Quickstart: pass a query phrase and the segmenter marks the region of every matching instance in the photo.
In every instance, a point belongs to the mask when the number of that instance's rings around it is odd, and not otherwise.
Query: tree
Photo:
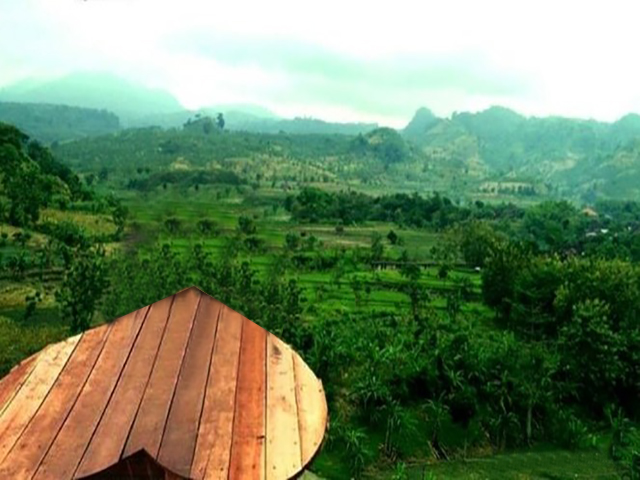
[[[488,223],[476,221],[464,225],[459,228],[457,232],[460,252],[466,264],[471,267],[484,267],[485,263],[492,251],[502,239],[498,235]]]
[[[257,232],[257,228],[253,219],[247,216],[240,216],[238,219],[237,229],[241,234],[248,235],[253,235]]]
[[[519,272],[526,266],[529,261],[529,257],[526,251],[521,245],[509,242],[494,249],[486,263],[485,267],[482,271],[482,291],[484,300],[487,305],[496,309],[501,315],[503,319],[508,320],[510,319],[515,282]]]
[[[203,219],[198,221],[196,225],[198,229],[203,235],[207,235],[212,233],[213,232],[217,229],[217,223],[210,219]]]
[[[37,164],[29,160],[22,163],[9,171],[5,171],[4,185],[5,195],[10,199],[9,214],[9,222],[17,226],[24,226],[38,222],[40,212],[40,208],[46,205],[47,197],[50,191],[43,177]]]
[[[169,217],[171,218],[166,219],[164,223],[167,230],[170,234],[175,234],[179,232],[181,225],[181,221],[177,218],[173,217]]]
[[[300,246],[300,236],[297,234],[293,232],[288,232],[285,238],[285,245],[288,250],[293,252],[297,250]]]
[[[382,241],[382,236],[376,232],[372,238],[371,250],[370,251],[371,256],[371,260],[375,262],[383,259],[384,255],[384,245]]]
[[[42,300],[42,296],[40,291],[36,291],[33,295],[27,295],[25,298],[26,306],[24,316],[24,320],[27,321],[33,316],[36,310],[37,306]]]
[[[612,399],[606,397],[623,375],[625,368],[622,350],[624,343],[622,338],[612,327],[610,306],[599,299],[589,300],[574,305],[572,321],[568,322],[560,329],[558,343],[562,353],[564,364],[573,384],[582,386],[584,393],[593,400],[598,399],[597,404],[603,404]]]
[[[448,264],[445,263],[441,265],[440,266],[438,270],[438,278],[443,281],[447,278],[449,273],[450,267]]]
[[[108,285],[107,271],[104,258],[105,254],[104,248],[100,245],[89,248],[78,248],[74,250],[71,263],[65,273],[64,279],[56,294],[56,298],[59,304],[64,318],[69,318],[71,333],[79,333],[89,328],[98,304]]]
[[[98,175],[99,180],[102,182],[104,182],[108,180],[110,171],[109,170],[107,167],[102,167],[99,172]]]
[[[556,202],[548,201],[536,205],[527,209],[522,226],[525,238],[537,247],[541,252],[560,252],[575,244],[580,229],[582,218],[575,207],[567,201]]]
[[[213,121],[210,117],[206,117],[202,120],[203,124],[203,132],[208,135],[212,132],[214,126]]]
[[[397,234],[392,230],[391,229],[387,235],[387,238],[390,244],[395,245],[399,244],[398,243],[399,238]]]
[[[119,202],[117,202],[112,211],[112,218],[113,222],[116,227],[115,238],[119,239],[124,231],[125,226],[129,213],[128,209],[123,205]]]
[[[223,130],[225,126],[225,121],[224,117],[222,113],[218,113],[216,120],[217,125],[220,130]]]

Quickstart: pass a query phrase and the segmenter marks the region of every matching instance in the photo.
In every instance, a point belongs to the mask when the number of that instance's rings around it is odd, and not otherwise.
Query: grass
[[[514,452],[495,455],[484,458],[479,458],[441,463],[426,467],[426,471],[432,475],[431,479],[506,480],[551,480],[594,479],[611,480],[620,478],[620,473],[617,467],[609,458],[604,449],[585,451],[567,451],[548,446],[544,446],[523,452]],[[421,479],[425,467],[413,469],[410,479]]]
[[[105,215],[101,215],[78,211],[62,211],[48,208],[42,211],[41,214],[40,222],[49,222],[56,223],[65,221],[74,223],[82,228],[88,233],[94,235],[107,235],[111,234],[116,230],[110,216]]]
[[[429,463],[413,463],[407,460],[407,480],[580,480],[612,480],[621,478],[620,468],[609,458],[606,449],[609,438],[603,434],[596,449],[571,451],[560,449],[551,445],[540,445],[525,451],[514,451],[481,457]],[[333,480],[351,479],[348,469],[340,462],[338,453],[325,451],[313,462],[310,470],[322,477]],[[392,478],[394,466],[389,465],[365,471],[364,479],[379,480]]]

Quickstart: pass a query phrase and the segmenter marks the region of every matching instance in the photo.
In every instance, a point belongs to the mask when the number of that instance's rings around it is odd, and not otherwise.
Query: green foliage
[[[210,219],[203,219],[198,221],[196,225],[199,232],[204,235],[215,235],[219,234],[219,228],[216,222]]]
[[[371,261],[381,261],[384,257],[384,249],[383,238],[378,232],[372,236],[370,253],[371,257]]]
[[[577,214],[576,207],[565,201],[560,202],[543,202],[528,209],[523,219],[523,229],[528,241],[532,243],[542,252],[555,252],[574,246],[577,240],[578,223],[581,219]]]
[[[487,261],[502,239],[501,235],[495,231],[490,224],[485,221],[472,221],[458,227],[459,247],[462,257],[467,265],[471,267],[484,267]]]
[[[285,248],[289,251],[294,252],[300,248],[301,239],[300,235],[293,232],[289,232],[285,237]]]
[[[244,235],[253,235],[256,233],[257,229],[256,225],[253,219],[249,217],[245,216],[239,216],[238,221],[237,228],[238,232]]]
[[[5,245],[5,265],[23,283],[64,261],[66,269],[57,302],[75,332],[89,326],[96,310],[107,318],[116,318],[194,284],[293,345],[322,380],[332,416],[328,447],[355,475],[362,475],[372,463],[397,465],[399,478],[408,473],[402,466],[427,457],[443,460],[549,442],[575,450],[593,445],[593,434],[605,418],[602,405],[617,404],[624,416],[637,421],[640,412],[634,401],[639,395],[640,332],[637,325],[640,301],[640,270],[632,262],[640,225],[640,207],[633,203],[596,205],[597,218],[565,202],[549,202],[530,207],[469,201],[456,195],[339,192],[298,186],[322,182],[308,173],[332,164],[347,171],[354,166],[345,159],[367,158],[373,170],[384,161],[372,157],[375,135],[343,139],[313,138],[307,151],[299,138],[195,131],[165,132],[149,129],[59,147],[94,174],[101,189],[119,186],[131,179],[180,184],[202,179],[199,172],[231,172],[239,178],[263,185],[257,192],[205,187],[190,195],[188,208],[174,200],[181,192],[174,188],[143,195],[171,207],[164,212],[142,208],[141,192],[124,192],[131,215],[113,198],[93,199],[82,204],[68,201],[70,213],[82,209],[110,216],[121,235],[129,217],[136,218],[123,248],[104,258],[92,242],[113,240],[92,236],[72,222],[39,222],[31,229],[61,242],[62,246],[35,247],[43,237],[19,237]],[[24,162],[25,140],[7,130],[7,164]],[[398,271],[371,271],[370,262],[398,256],[399,232],[404,242]],[[27,299],[29,329],[46,308]],[[387,163],[390,177],[398,169],[410,167],[415,151],[405,161]],[[283,201],[292,220],[277,215],[285,184],[291,195]],[[43,152],[26,155],[42,172],[47,159]],[[165,221],[172,244],[154,242]],[[305,154],[293,172],[279,172],[292,166],[288,162],[299,153]],[[74,198],[70,180],[65,189],[68,200]],[[300,229],[294,222],[321,223]],[[500,137],[489,125],[483,135]],[[79,305],[77,299],[93,298],[92,303]],[[98,173],[108,159],[109,165],[103,176]],[[269,188],[272,174],[282,176]],[[368,184],[371,192],[383,191]]]
[[[104,249],[99,246],[91,248],[81,247],[74,249],[71,263],[67,267],[64,279],[59,289],[56,293],[56,299],[60,306],[62,316],[70,321],[70,329],[72,333],[79,333],[89,328],[95,312],[108,284],[107,275],[107,267],[104,257]]]
[[[164,225],[165,228],[170,234],[175,235],[180,231],[182,224],[181,220],[175,217],[170,217],[165,220]]]
[[[364,136],[356,137],[352,147],[356,152],[361,153],[369,154],[380,160],[383,164],[387,165],[404,162],[409,158],[409,149],[401,135],[393,129],[387,128],[378,128],[368,133]]]
[[[497,245],[491,252],[489,257],[486,261],[485,267],[482,271],[482,289],[483,297],[487,305],[494,308],[501,314],[504,319],[508,320],[510,317],[512,305],[510,301],[514,294],[515,280],[517,274],[522,268],[529,261],[529,257],[525,249],[520,245],[511,242]]]
[[[399,225],[409,225],[415,227],[432,226],[439,230],[471,217],[482,218],[489,215],[497,216],[503,215],[507,218],[515,213],[501,205],[494,208],[485,207],[481,210],[477,208],[465,208],[454,206],[451,200],[436,193],[427,199],[417,195],[398,194],[373,197],[352,191],[348,192],[331,193],[315,188],[302,188],[298,195],[287,197],[284,203],[285,209],[290,212],[293,218],[300,222],[316,223],[321,221],[338,220],[347,225],[369,221],[393,222]]]
[[[241,179],[234,171],[223,170],[210,171],[200,169],[196,170],[180,171],[181,170],[155,172],[148,176],[143,178],[133,178],[128,181],[127,188],[144,192],[151,191],[160,187],[166,188],[165,185],[173,185],[190,188],[190,187],[199,188],[199,185],[221,184],[234,185],[239,185],[246,184],[246,181]]]
[[[68,335],[68,331],[55,324],[51,323],[30,322],[27,325],[18,323],[6,317],[0,317],[0,376],[4,376],[16,365],[27,357],[37,352],[49,344],[64,339],[65,335]]]
[[[28,137],[10,125],[0,123],[0,173],[2,177],[3,194],[9,202],[7,214],[7,220],[14,225],[19,226],[35,225],[38,221],[41,209],[54,202],[66,203],[68,199],[75,199],[82,200],[90,198],[89,192],[85,191],[77,176],[66,167],[53,158],[51,152],[35,142],[29,142]]]
[[[24,320],[27,321],[31,319],[36,311],[37,305],[39,303],[42,301],[42,295],[40,291],[36,291],[34,294],[26,296],[25,300],[26,306],[24,316]]]
[[[401,244],[401,240],[399,236],[392,230],[391,229],[387,235],[387,239],[391,245],[396,245]]]

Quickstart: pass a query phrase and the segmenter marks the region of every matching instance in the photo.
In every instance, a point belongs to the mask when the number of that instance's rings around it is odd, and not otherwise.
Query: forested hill
[[[22,81],[0,89],[0,101],[27,103],[47,103],[95,109],[106,109],[113,112],[117,115],[124,126],[130,125],[133,121],[141,116],[178,111],[183,109],[182,105],[169,93],[163,90],[149,88],[113,75],[99,72],[78,72],[60,78],[38,81],[32,80]]]
[[[39,222],[41,209],[53,206],[65,208],[73,201],[90,201],[93,197],[93,193],[70,168],[57,161],[49,150],[36,141],[31,140],[28,136],[12,125],[0,122],[0,223],[7,223],[19,227],[32,226]]]
[[[402,132],[406,139],[420,146],[426,155],[444,162],[481,166],[496,180],[531,178],[548,184],[565,196],[580,196],[586,200],[601,196],[624,198],[637,198],[640,194],[640,153],[636,147],[640,134],[640,115],[630,114],[613,123],[558,117],[527,117],[504,107],[492,107],[477,113],[462,112],[453,114],[451,118],[439,118],[426,108],[420,108]]]
[[[119,118],[111,112],[104,110],[89,109],[62,105],[35,103],[24,103],[0,102],[0,121],[15,125],[32,137],[44,143],[79,139],[84,137],[108,134],[120,129]]]

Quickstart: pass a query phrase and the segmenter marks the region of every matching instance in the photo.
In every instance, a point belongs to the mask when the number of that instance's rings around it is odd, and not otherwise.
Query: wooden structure
[[[317,453],[324,438],[327,421],[327,407],[322,385],[302,359],[286,344],[257,325],[195,288],[189,288],[109,323],[50,346],[20,363],[0,383],[0,479],[201,479],[284,480],[298,476]]]

